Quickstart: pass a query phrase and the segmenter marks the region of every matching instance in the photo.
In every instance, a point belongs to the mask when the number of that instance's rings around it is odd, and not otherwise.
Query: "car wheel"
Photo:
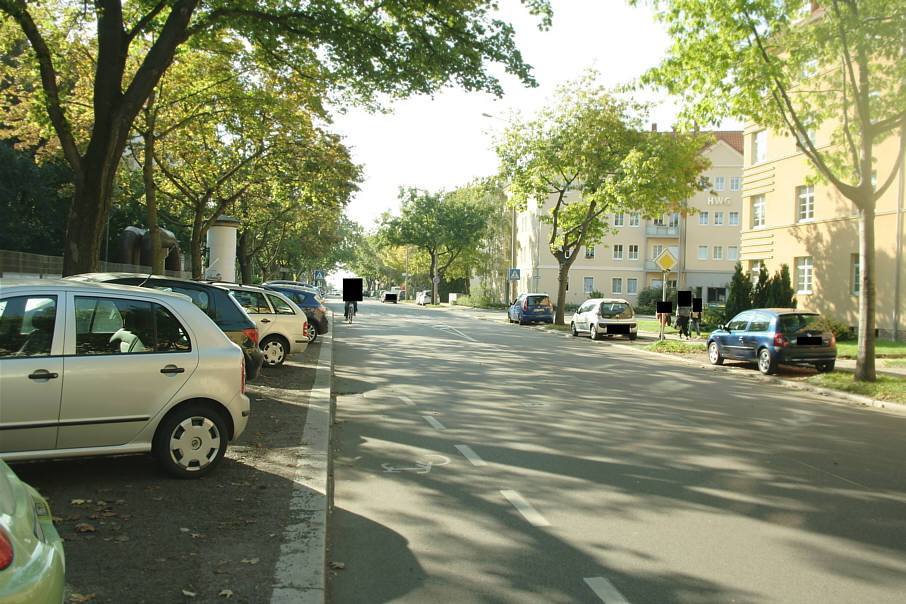
[[[311,344],[315,342],[317,338],[318,334],[317,328],[313,325],[310,325],[308,331],[307,335],[308,343]]]
[[[630,334],[629,335],[629,339],[632,340],[636,340],[637,338],[637,333],[632,333]]]
[[[596,327],[593,323],[589,327],[589,335],[591,340],[597,340],[599,339],[599,335]]]
[[[264,355],[264,363],[269,367],[274,367],[282,365],[286,357],[288,347],[282,338],[278,336],[267,336],[261,343],[260,347]]]
[[[571,322],[570,326],[570,330],[573,337],[577,337],[578,333],[574,322]]]
[[[824,373],[828,373],[833,371],[835,367],[835,361],[830,361],[828,362],[824,362],[816,364],[816,368],[819,372]]]
[[[716,341],[711,341],[708,347],[708,352],[709,362],[714,365],[720,365],[724,363],[724,358],[721,353],[718,345]]]
[[[766,375],[770,375],[776,371],[776,361],[772,356],[770,352],[767,348],[762,348],[758,354],[758,367],[761,372]]]
[[[153,452],[167,473],[180,478],[198,478],[210,472],[221,460],[224,456],[229,437],[226,430],[226,424],[220,412],[209,406],[197,403],[190,403],[180,407],[165,418],[158,427],[153,440]]]

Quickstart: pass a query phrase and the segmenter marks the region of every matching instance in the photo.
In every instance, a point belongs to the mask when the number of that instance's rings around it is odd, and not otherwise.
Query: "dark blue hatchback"
[[[521,324],[536,322],[549,323],[553,323],[554,317],[554,308],[548,294],[538,293],[527,293],[521,295],[513,302],[508,311],[508,318],[509,322],[517,322]]]
[[[811,365],[821,372],[828,372],[834,369],[836,357],[836,340],[826,320],[820,315],[810,311],[791,309],[753,309],[737,314],[726,326],[722,326],[710,334],[708,340],[708,357],[712,364],[722,364],[725,359],[756,362],[760,371],[765,374],[775,373],[778,364],[801,365]]]

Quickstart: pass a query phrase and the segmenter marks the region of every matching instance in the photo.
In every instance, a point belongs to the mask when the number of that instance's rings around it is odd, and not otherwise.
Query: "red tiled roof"
[[[742,131],[712,131],[711,134],[713,134],[717,140],[722,140],[741,154],[744,152],[744,140]]]

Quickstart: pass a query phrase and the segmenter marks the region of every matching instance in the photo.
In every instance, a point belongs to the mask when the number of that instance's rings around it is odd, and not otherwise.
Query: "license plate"
[[[799,336],[797,339],[797,345],[803,346],[804,345],[822,345],[823,341],[821,337],[807,336]]]

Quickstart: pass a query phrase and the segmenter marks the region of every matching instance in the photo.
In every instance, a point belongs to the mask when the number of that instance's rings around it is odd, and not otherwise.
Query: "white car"
[[[634,341],[637,337],[637,323],[634,310],[627,300],[620,298],[594,298],[586,301],[579,307],[572,317],[570,323],[570,330],[573,336],[586,333],[594,340],[606,335],[624,335]]]
[[[255,322],[259,332],[259,346],[264,354],[264,363],[269,367],[276,367],[282,365],[288,355],[304,352],[309,344],[309,330],[314,326],[309,326],[305,312],[287,297],[279,292],[253,286],[230,284],[220,284],[230,290],[230,294],[234,297]]]
[[[415,302],[418,305],[426,305],[431,303],[432,297],[432,290],[423,290],[416,293]]]
[[[244,431],[251,408],[246,394],[243,351],[187,296],[148,288],[67,280],[32,279],[27,281],[0,278],[0,458],[11,460],[151,452],[168,472],[179,477],[197,477],[206,474],[222,460],[228,443]]]

